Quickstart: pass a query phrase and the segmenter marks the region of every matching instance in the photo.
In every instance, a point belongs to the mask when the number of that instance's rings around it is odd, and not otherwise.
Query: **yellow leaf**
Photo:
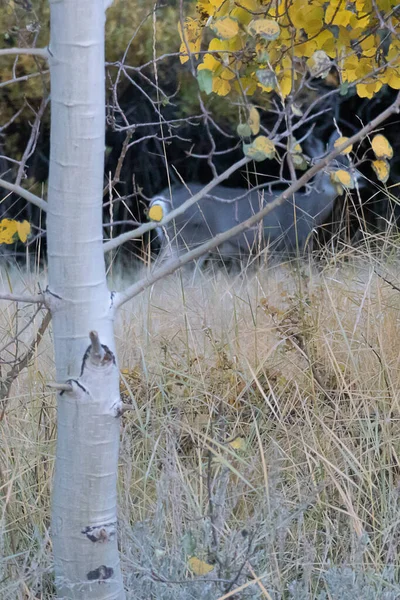
[[[226,16],[217,19],[210,27],[217,37],[222,40],[229,40],[235,37],[239,32],[239,26],[236,20]]]
[[[302,148],[300,144],[294,139],[293,138],[293,143],[292,152],[296,154],[301,154],[302,152]]]
[[[289,15],[291,23],[298,30],[302,29],[310,36],[315,35],[322,31],[324,24],[324,16],[325,12],[323,7],[315,4],[317,3],[308,3],[307,0],[293,0],[293,1],[289,8]]]
[[[23,222],[17,222],[17,230],[20,240],[25,243],[31,230],[30,224],[28,221],[24,220]]]
[[[235,78],[236,76],[235,72],[231,69],[227,68],[223,68],[218,74],[218,78],[219,77],[222,79],[229,81]]]
[[[377,80],[376,81],[368,82],[361,84],[361,83],[356,85],[357,95],[362,98],[372,98],[381,88],[383,84],[381,81]]]
[[[337,10],[337,8],[332,1],[328,6],[325,15],[325,23],[332,25],[347,27],[349,25],[350,21],[354,15],[354,13],[348,10]]]
[[[207,19],[203,18],[209,16],[214,16],[217,14],[221,15],[221,8],[227,5],[225,0],[198,0],[196,7],[198,12],[205,21]]]
[[[372,166],[375,173],[379,181],[383,182],[381,183],[386,183],[389,177],[390,173],[390,167],[389,163],[385,160],[376,160],[372,162]]]
[[[371,57],[375,56],[377,49],[379,45],[379,41],[375,40],[375,36],[374,35],[370,35],[360,42],[360,45],[362,49],[362,54],[367,57]]]
[[[259,36],[264,39],[268,41],[272,41],[276,39],[280,36],[280,28],[279,24],[275,21],[270,19],[256,19],[252,20],[248,26],[248,31],[250,35],[254,36]]]
[[[246,25],[251,21],[253,17],[253,13],[259,10],[258,0],[242,0],[237,3],[241,6],[235,6],[230,12],[231,17],[238,19],[238,21],[244,25]]]
[[[332,58],[336,57],[337,49],[337,41],[332,32],[328,30],[323,30],[315,39],[316,46],[315,50],[319,49],[324,51]]]
[[[0,221],[0,244],[4,243],[5,244],[10,244],[14,243],[16,232],[17,234],[18,225],[16,221],[9,219],[4,219]]]
[[[218,95],[221,96],[225,96],[230,92],[231,88],[231,86],[229,82],[219,77],[214,77],[213,80],[213,86],[212,91]]]
[[[236,437],[235,439],[230,442],[229,441],[229,445],[232,449],[237,450],[241,450],[245,449],[246,445],[246,442],[244,438],[240,437]]]
[[[390,67],[387,71],[387,83],[392,89],[396,89],[399,90],[400,88],[400,74],[398,69],[390,69]]]
[[[162,206],[155,204],[150,208],[148,212],[148,216],[150,220],[158,222],[162,220],[163,216],[163,210]]]
[[[313,38],[312,40],[299,43],[294,47],[294,52],[295,56],[302,57],[310,57],[317,49],[317,45],[316,38]]]
[[[235,81],[234,86],[235,90],[239,93],[243,92],[248,96],[249,96],[253,95],[256,90],[257,86],[257,83],[250,77],[242,77],[244,78],[240,78],[240,86],[238,81]]]
[[[340,183],[343,186],[352,189],[354,186],[354,182],[352,177],[350,173],[342,168],[331,173],[330,177],[332,181],[336,183]]]
[[[265,136],[260,136],[256,137],[253,143],[255,149],[259,150],[265,154],[267,158],[272,159],[275,154],[275,148],[274,143]]]
[[[189,55],[193,53],[197,59],[198,57],[198,52],[200,51],[201,43],[201,38],[197,43],[191,42],[186,42],[188,43],[182,42],[179,51],[181,53],[180,60],[181,64],[182,64],[186,63],[189,59]]]
[[[198,66],[198,70],[202,70],[205,69],[214,72],[219,68],[221,67],[221,63],[212,55],[207,53],[204,57],[203,62],[199,65]]]
[[[231,53],[241,49],[242,47],[242,43],[239,36],[230,40],[221,40],[217,38],[214,38],[210,41],[208,50],[215,51],[223,53],[221,57],[229,57],[229,53]]]
[[[200,559],[193,556],[188,559],[188,565],[190,569],[194,574],[198,576],[202,576],[206,575],[214,569],[214,565],[211,565]]]
[[[292,70],[285,69],[282,73],[279,74],[278,79],[278,89],[280,93],[283,98],[287,97],[290,93],[292,89]]]
[[[351,55],[343,60],[340,64],[341,71],[343,76],[343,81],[350,83],[358,79],[359,60],[356,55]]]
[[[256,161],[262,161],[266,159],[272,159],[275,154],[275,147],[272,141],[265,136],[259,136],[250,144],[243,144],[244,155]]]
[[[260,116],[258,110],[253,106],[252,106],[249,112],[249,117],[247,122],[250,128],[253,135],[257,135],[259,133],[260,127]]]
[[[346,142],[348,139],[347,137],[341,136],[334,142],[334,147],[337,148]],[[342,154],[348,154],[352,151],[353,147],[352,145],[348,145],[341,153]]]
[[[393,156],[393,149],[386,137],[381,134],[376,134],[371,142],[372,148],[377,159],[391,159]]]
[[[195,19],[187,18],[184,23],[183,33],[180,21],[178,24],[178,29],[181,40],[180,53],[182,54],[179,61],[183,64],[189,60],[189,53],[195,54],[197,59],[200,50],[202,38],[202,31],[203,29],[200,23]]]

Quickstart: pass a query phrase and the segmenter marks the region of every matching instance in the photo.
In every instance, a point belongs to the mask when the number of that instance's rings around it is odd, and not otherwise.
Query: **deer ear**
[[[339,137],[341,137],[337,130],[335,129],[330,136],[328,143],[328,151],[330,151],[333,149],[334,145],[334,144]]]
[[[308,137],[304,144],[307,155],[312,159],[316,159],[322,157],[325,152],[325,146],[322,140],[321,140],[313,135]]]

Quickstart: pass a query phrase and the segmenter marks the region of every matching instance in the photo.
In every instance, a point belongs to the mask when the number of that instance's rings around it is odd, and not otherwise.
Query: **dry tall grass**
[[[122,420],[119,491],[120,544],[129,599],[182,600],[196,599],[351,600],[400,599],[399,556],[400,462],[399,398],[400,380],[400,293],[375,273],[371,261],[364,258],[318,270],[304,264],[296,270],[285,266],[247,276],[199,275],[193,282],[188,275],[174,275],[125,307],[116,326],[124,399],[134,407]],[[45,385],[54,378],[50,335],[48,330],[30,363],[13,384],[1,424],[0,473],[0,596],[1,600],[53,598],[49,509],[56,429],[55,396]],[[8,342],[28,321],[33,309],[0,304],[0,343],[2,360],[12,361],[14,352],[23,353],[41,316],[21,334],[18,348]],[[2,270],[0,287],[32,288],[34,276]],[[396,266],[383,274],[396,284]],[[10,367],[2,364],[3,377]]]

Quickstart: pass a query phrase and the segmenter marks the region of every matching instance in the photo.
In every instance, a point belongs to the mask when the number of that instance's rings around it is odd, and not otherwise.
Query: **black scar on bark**
[[[113,522],[102,525],[96,526],[88,526],[80,532],[84,535],[92,542],[94,543],[98,542],[102,543],[110,541],[115,537],[116,531],[116,524],[117,523]]]
[[[105,566],[106,565],[102,565],[98,567],[98,568],[91,571],[87,574],[87,579],[90,581],[96,581],[94,580],[104,581],[111,578],[113,576],[114,572],[113,568]]]
[[[88,390],[77,380],[75,379],[69,379],[65,382],[70,385],[73,381],[84,393],[89,394]],[[62,396],[65,392],[65,390],[63,390],[60,392],[60,396]]]
[[[103,348],[105,354],[102,362],[111,361],[111,359],[114,365],[116,364],[116,360],[114,355],[112,351],[106,345],[102,344],[102,350]],[[82,376],[84,371],[86,360],[88,359],[91,349],[91,345],[89,345],[83,357],[81,368],[80,376]]]

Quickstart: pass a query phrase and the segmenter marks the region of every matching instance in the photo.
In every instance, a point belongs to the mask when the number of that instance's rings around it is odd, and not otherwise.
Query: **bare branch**
[[[117,294],[113,305],[118,308],[162,278],[172,273],[189,262],[198,258],[227,240],[245,231],[257,223],[278,206],[282,204],[309,181],[315,175],[349,146],[358,142],[393,114],[400,112],[400,92],[394,103],[358,132],[332,151],[327,156],[312,167],[300,178],[274,200],[270,202],[260,211],[248,219],[234,227],[216,236],[205,243],[181,256],[172,262],[158,269],[147,277],[130,286],[123,292]],[[204,190],[210,191],[210,183],[197,196],[204,196]],[[169,214],[176,216],[178,211],[174,211]],[[179,214],[184,211],[179,210]]]
[[[231,167],[207,184],[201,191],[190,198],[178,208],[172,211],[160,222],[151,222],[143,224],[135,230],[122,234],[115,238],[104,243],[103,248],[105,253],[118,247],[128,241],[132,239],[138,238],[143,236],[143,234],[156,228],[157,227],[162,227],[177,216],[185,212],[189,207],[197,202],[211,191],[217,185],[229,178],[230,175],[240,168],[252,160],[246,157],[235,163]]]
[[[43,58],[48,59],[50,55],[47,48],[8,48],[4,49],[0,49],[0,56],[13,55],[27,55],[38,56]]]
[[[44,75],[49,73],[49,70],[45,70],[41,72],[37,72],[18,77],[13,78],[3,82],[0,82],[0,88],[5,87],[9,85],[14,83],[23,82],[36,77]]]
[[[45,212],[47,212],[47,202],[18,185],[14,184],[0,178],[0,187],[8,190],[20,196],[36,206]]]
[[[51,315],[50,311],[47,311],[40,325],[36,335],[25,354],[13,366],[3,382],[1,382],[0,389],[0,394],[3,405],[0,416],[0,422],[3,420],[7,405],[7,400],[8,400],[12,384],[18,376],[21,371],[27,367],[32,359],[37,348],[51,320]]]
[[[45,110],[49,101],[49,97],[42,99],[40,107],[35,116],[35,119],[31,129],[31,134],[20,162],[17,174],[15,181],[15,185],[19,186],[25,173],[25,168],[27,161],[32,155],[36,147],[37,141],[39,134],[41,121]]]
[[[34,296],[25,295],[19,294],[0,294],[0,300],[10,301],[11,302],[19,302],[35,304],[44,304],[44,298],[41,294]]]

